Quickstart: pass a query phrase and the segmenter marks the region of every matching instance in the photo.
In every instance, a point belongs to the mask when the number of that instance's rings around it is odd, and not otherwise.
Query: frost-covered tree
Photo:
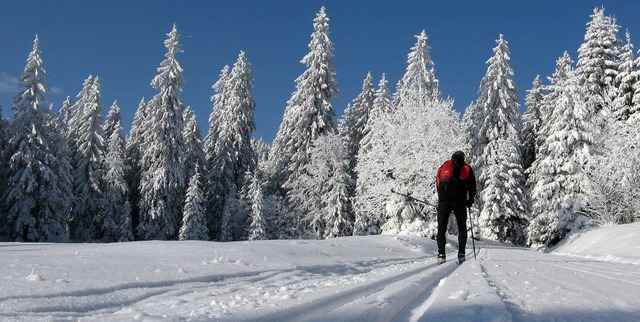
[[[14,118],[10,128],[10,139],[8,149],[8,186],[3,199],[7,215],[7,223],[10,228],[11,238],[18,241],[66,241],[66,223],[72,195],[68,149],[63,136],[51,110],[44,106],[48,89],[45,83],[46,73],[43,67],[38,37],[36,37],[21,79],[22,91],[15,96],[13,106]]]
[[[107,140],[111,137],[114,132],[120,131],[119,134],[121,136],[121,140],[123,144],[126,142],[124,134],[121,130],[122,125],[121,112],[118,102],[114,101],[109,110],[104,125],[104,135]],[[125,147],[123,145],[123,150]]]
[[[158,69],[159,74],[152,79],[151,86],[159,91],[146,106],[147,115],[141,139],[141,156],[140,163],[141,167],[139,213],[140,221],[136,229],[138,237],[145,240],[154,239],[177,239],[182,218],[183,204],[187,186],[186,169],[184,157],[183,119],[183,112],[184,106],[180,99],[180,94],[182,90],[183,70],[175,56],[182,51],[175,23],[165,42],[165,46],[168,50],[163,61]]]
[[[394,111],[391,100],[391,96],[385,74],[383,74],[376,91],[374,95],[374,101],[363,131],[363,138],[361,139],[358,158],[358,163],[365,162],[370,162],[384,157],[385,153],[385,148],[384,131],[386,128],[383,120]],[[379,234],[383,219],[384,207],[381,199],[377,198],[376,195],[369,193],[369,188],[377,185],[380,180],[385,180],[384,176],[366,171],[366,167],[356,165],[355,171],[359,174],[356,183],[354,201],[354,235],[360,235]]]
[[[412,49],[408,56],[408,65],[405,75],[399,83],[398,90],[394,95],[395,105],[390,106],[384,77],[376,96],[360,151],[360,155],[356,169],[359,174],[354,207],[356,212],[354,234],[372,234],[376,233],[436,236],[435,210],[417,204],[405,205],[391,190],[414,194],[435,203],[435,186],[434,177],[438,167],[457,149],[462,149],[464,145],[460,132],[459,115],[452,109],[453,101],[441,99],[434,74],[433,63],[428,57],[425,32],[418,37],[418,43]]]
[[[105,183],[104,179],[107,170],[105,163],[107,145],[104,135],[104,125],[102,115],[102,103],[99,79],[91,76],[84,82],[88,86],[79,93],[78,100],[73,108],[74,112],[69,125],[70,139],[72,143],[72,174],[74,193],[75,198],[69,220],[69,228],[70,238],[77,241],[90,241],[100,237],[102,233],[99,229],[108,207],[105,195]]]
[[[202,137],[200,127],[195,114],[189,106],[184,112],[184,129],[183,133],[185,141],[185,160],[187,160],[187,173],[190,179],[197,171],[202,174],[205,170],[205,156],[203,148]]]
[[[64,128],[64,132],[65,136],[66,134],[70,120],[72,116],[72,111],[71,109],[73,105],[70,97],[68,95],[65,101],[64,101],[60,111],[59,119]]]
[[[597,113],[602,110],[605,100],[605,94],[615,95],[616,91],[611,88],[614,84],[619,72],[620,54],[620,49],[621,41],[617,35],[619,28],[614,18],[604,14],[604,8],[599,8],[595,7],[584,37],[584,42],[578,50],[578,59],[575,71],[582,101],[590,105],[589,109],[594,109]]]
[[[208,212],[217,207],[223,202],[222,198],[214,193],[215,190],[223,190],[218,179],[219,175],[213,172],[214,158],[217,154],[219,133],[220,129],[219,122],[223,109],[228,100],[226,96],[230,93],[226,88],[230,73],[230,67],[226,64],[219,74],[219,79],[213,84],[212,88],[215,94],[211,98],[213,105],[213,109],[209,117],[209,127],[204,144],[205,162],[207,168],[206,175],[206,184],[205,188],[206,208]],[[208,226],[211,239],[217,239],[220,234],[220,229],[221,217],[218,212],[216,215],[208,215]]]
[[[407,100],[411,101],[417,98],[422,99],[440,99],[439,82],[435,76],[435,69],[434,64],[429,54],[430,47],[427,43],[428,37],[424,30],[418,35],[416,35],[417,41],[408,56],[406,71],[402,79],[398,82],[394,96],[394,105],[397,107],[403,104]]]
[[[333,44],[329,38],[329,19],[323,6],[314,20],[314,31],[311,36],[311,40],[308,46],[311,51],[300,61],[308,68],[296,80],[296,89],[287,103],[282,122],[272,145],[270,159],[274,164],[274,181],[280,186],[288,182],[293,183],[302,173],[301,169],[310,162],[309,153],[313,141],[320,136],[336,131],[335,113],[331,101],[338,93],[336,74],[333,63]]]
[[[605,136],[604,153],[596,156],[592,159],[595,169],[591,174],[593,185],[588,206],[586,211],[590,218],[599,226],[631,223],[638,219],[640,192],[638,185],[640,181],[640,148],[638,129],[639,124],[637,116],[633,116],[627,120],[620,120],[609,125],[609,135]]]
[[[303,236],[318,238],[333,238],[352,234],[352,220],[348,211],[349,207],[349,198],[347,190],[351,180],[347,172],[348,161],[345,157],[345,149],[341,139],[337,134],[327,134],[316,139],[310,151],[310,162],[304,166],[302,175],[289,187],[288,198],[295,206],[293,210],[299,214],[292,219],[300,218],[298,222],[294,223],[293,227],[299,227]]]
[[[627,120],[630,116],[633,105],[635,88],[640,80],[640,74],[638,70],[638,63],[634,57],[634,47],[631,41],[630,33],[627,30],[626,35],[626,44],[621,48],[619,72],[614,81],[615,87],[617,91],[611,110],[615,120]]]
[[[527,109],[523,116],[523,157],[523,169],[528,169],[536,158],[536,154],[538,149],[538,142],[539,140],[537,135],[542,122],[541,111],[541,106],[544,93],[544,89],[541,83],[539,74],[537,75],[533,82],[533,87],[527,91],[525,102]]]
[[[207,139],[215,138],[216,142],[208,142],[207,161],[209,174],[208,199],[208,214],[214,218],[213,222],[220,221],[220,227],[215,227],[213,232],[219,231],[220,236],[212,236],[216,238],[224,235],[226,240],[237,240],[245,238],[246,226],[248,218],[244,218],[245,213],[239,210],[239,194],[245,183],[244,173],[254,171],[256,162],[255,155],[251,142],[251,134],[255,129],[254,112],[256,104],[252,97],[251,91],[254,83],[253,72],[244,52],[240,52],[238,59],[229,73],[225,74],[224,70],[218,83],[213,87],[220,92],[214,97],[214,102],[221,105],[215,105],[210,119],[214,126]],[[235,205],[226,206],[229,201]]]
[[[131,216],[131,207],[128,199],[129,195],[129,188],[125,176],[127,172],[125,161],[125,145],[124,132],[122,126],[119,106],[115,102],[110,109],[105,126],[106,132],[110,134],[107,137],[107,152],[105,160],[107,171],[105,177],[105,196],[107,203],[105,214],[101,222],[102,235],[100,239],[104,241],[115,241],[122,242],[134,240]]]
[[[8,123],[5,119],[2,114],[2,108],[0,105],[0,196],[4,196],[5,191],[7,187],[7,157],[8,137],[7,133],[8,129]],[[6,215],[1,202],[0,205],[0,241],[2,241],[6,238],[8,239],[8,234],[7,230],[8,228],[6,222]]]
[[[248,191],[248,195],[252,201],[250,202],[251,208],[251,215],[248,239],[251,240],[263,240],[267,238],[267,221],[264,203],[265,203],[262,184],[263,180],[261,180],[258,172],[257,171],[250,176],[251,180]]]
[[[343,139],[346,150],[346,155],[349,160],[348,172],[354,184],[358,178],[355,172],[355,167],[360,146],[360,142],[364,134],[365,128],[375,97],[375,89],[370,72],[363,81],[362,90],[360,93],[345,110],[343,116],[338,125],[339,132]],[[349,187],[349,195],[352,196],[354,187]]]
[[[487,71],[481,82],[475,107],[482,123],[478,128],[477,137],[477,142],[482,148],[482,153],[475,162],[475,169],[478,180],[480,215],[478,219],[480,232],[483,236],[504,241],[517,242],[523,240],[523,231],[526,220],[524,187],[525,183],[521,157],[521,151],[522,141],[520,136],[521,130],[517,89],[512,79],[513,73],[510,62],[510,51],[506,40],[500,35],[496,41],[497,45],[493,50],[494,54],[487,62],[488,66]]]
[[[582,100],[578,80],[574,77],[571,59],[566,51],[564,56],[557,60],[556,70],[550,80],[548,91],[543,100],[543,111],[548,114],[539,132],[539,137],[543,139],[537,158],[530,169],[529,183],[530,187],[532,219],[528,231],[528,243],[533,247],[554,245],[564,237],[566,233],[581,223],[581,216],[589,202],[590,180],[587,173],[588,162],[592,157],[592,149],[595,141],[594,137],[598,127],[594,122],[595,106]]]
[[[383,115],[390,114],[394,110],[391,98],[391,94],[385,74],[383,74],[374,95],[374,99],[368,116],[367,121],[364,125],[362,136],[360,143],[359,151],[369,149],[369,145],[372,144],[371,139],[375,135],[371,133],[375,131],[375,122],[379,120]]]
[[[183,213],[184,214],[179,235],[179,240],[209,240],[209,232],[208,232],[206,215],[204,207],[204,194],[202,188],[202,178],[200,174],[200,170],[196,168],[195,172],[191,178],[187,192]]]
[[[125,164],[126,172],[125,176],[129,189],[129,194],[128,198],[131,209],[131,219],[135,235],[135,230],[139,223],[139,210],[140,190],[139,188],[142,168],[141,164],[142,144],[145,122],[147,115],[147,104],[144,98],[142,98],[135,114],[130,131],[129,135],[126,141],[125,156]]]

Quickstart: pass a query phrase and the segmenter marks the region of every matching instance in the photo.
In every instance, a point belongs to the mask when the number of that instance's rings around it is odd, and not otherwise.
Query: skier
[[[458,230],[458,262],[461,263],[465,261],[465,248],[467,240],[467,208],[472,206],[476,193],[476,181],[474,173],[471,167],[464,160],[465,154],[461,151],[457,151],[452,155],[451,160],[446,161],[438,170],[436,178],[436,183],[438,195],[437,214],[438,229],[437,233],[438,261],[439,264],[446,262],[445,248],[447,227],[449,215],[453,211],[457,222]]]

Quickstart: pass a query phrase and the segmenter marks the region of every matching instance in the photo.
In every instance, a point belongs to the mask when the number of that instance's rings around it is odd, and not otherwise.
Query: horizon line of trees
[[[618,38],[619,24],[601,8],[594,9],[575,63],[567,52],[557,60],[556,70],[545,86],[537,76],[526,98],[526,112],[521,116],[507,41],[499,34],[476,98],[462,116],[453,109],[453,100],[442,97],[425,30],[416,36],[416,42],[408,54],[406,72],[392,93],[384,73],[376,86],[370,73],[365,77],[360,94],[346,107],[343,117],[337,119],[331,101],[338,93],[327,12],[323,6],[314,19],[308,54],[301,61],[307,68],[296,80],[296,88],[287,104],[280,127],[272,145],[253,139],[255,102],[251,93],[254,82],[251,64],[242,50],[233,66],[225,66],[213,86],[212,110],[204,139],[193,111],[181,102],[183,70],[177,59],[182,50],[175,24],[167,36],[165,57],[150,85],[159,92],[149,100],[141,99],[129,134],[125,136],[117,100],[111,105],[105,119],[99,77],[88,76],[74,102],[69,96],[57,113],[46,102],[47,84],[37,35],[21,79],[22,90],[14,98],[12,121],[0,121],[0,240],[29,241],[121,242],[136,240],[211,240],[224,241],[299,238],[330,238],[353,235],[386,234],[410,234],[434,238],[437,224],[435,210],[394,195],[391,190],[417,194],[437,203],[434,180],[436,169],[456,150],[465,150],[477,176],[479,193],[473,206],[478,236],[533,247],[555,246],[569,231],[593,225],[624,224],[640,219],[640,134],[640,62],[627,31],[625,44]]]

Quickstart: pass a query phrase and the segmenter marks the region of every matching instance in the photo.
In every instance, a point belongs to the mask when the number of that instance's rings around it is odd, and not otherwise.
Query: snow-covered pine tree
[[[245,184],[245,173],[255,170],[256,163],[255,156],[251,143],[251,135],[255,128],[255,123],[253,115],[256,105],[251,94],[254,81],[251,65],[247,59],[244,52],[240,52],[237,60],[228,75],[223,74],[219,84],[220,96],[214,97],[214,102],[223,104],[213,107],[219,111],[211,116],[215,127],[210,133],[212,137],[216,136],[216,142],[208,142],[214,149],[206,151],[213,154],[207,156],[209,166],[208,207],[208,214],[214,218],[223,218],[223,210],[227,210],[227,218],[220,222],[220,236],[226,236],[227,240],[237,240],[246,238],[246,233],[248,218],[245,218],[246,213],[237,210],[241,209],[237,200],[229,201],[233,198],[238,199],[241,191]],[[227,207],[224,205],[230,201],[237,205]]]
[[[357,165],[362,162],[369,163],[385,156],[385,150],[384,129],[386,128],[383,120],[386,116],[392,113],[394,109],[391,100],[391,96],[385,74],[383,74],[376,91],[374,95],[374,101],[371,108],[367,122],[364,127],[363,134],[360,144],[358,159],[355,170],[358,175],[358,179],[355,184],[354,209],[354,235],[361,235],[380,234],[380,227],[383,222],[384,207],[383,200],[371,192],[370,188],[376,186],[380,180],[386,180],[378,173],[367,171],[367,167],[363,165]]]
[[[478,144],[482,145],[482,153],[476,161],[475,169],[479,184],[483,189],[479,191],[479,204],[481,211],[478,219],[480,232],[482,236],[503,241],[520,242],[524,240],[524,230],[527,219],[525,211],[526,207],[526,201],[524,191],[525,185],[524,172],[522,166],[521,154],[522,140],[520,136],[521,130],[519,107],[517,100],[517,88],[512,80],[513,72],[510,62],[510,51],[502,33],[496,41],[497,45],[493,50],[494,54],[487,62],[489,66],[485,75],[481,81],[477,101],[475,105],[483,121],[479,128],[477,135]]]
[[[363,81],[362,90],[354,100],[346,108],[343,116],[340,120],[338,126],[339,132],[343,139],[346,150],[346,157],[349,159],[348,172],[353,185],[357,180],[357,174],[355,170],[361,141],[364,135],[365,128],[375,97],[375,89],[370,72]],[[354,196],[355,184],[348,188],[348,194],[350,198]],[[350,208],[349,213],[353,212]]]
[[[107,117],[104,124],[104,135],[107,140],[111,137],[113,133],[122,129],[117,129],[122,127],[121,110],[116,99],[111,106],[108,112]],[[126,142],[125,137],[123,132],[119,132],[119,135],[121,135],[121,140],[123,144]],[[123,152],[125,148],[123,145]]]
[[[48,89],[45,83],[46,73],[43,67],[38,37],[36,37],[21,79],[22,91],[15,96],[13,105],[14,119],[10,128],[10,137],[8,149],[8,186],[3,199],[7,210],[7,222],[10,228],[11,238],[18,241],[66,241],[66,223],[72,195],[69,167],[68,151],[59,127],[55,125],[55,119],[51,110],[44,106]]]
[[[71,109],[73,105],[70,97],[68,95],[65,101],[64,101],[60,111],[59,119],[64,128],[64,134],[66,135],[68,128],[72,115],[72,111]]]
[[[528,231],[528,244],[534,247],[554,245],[562,239],[568,231],[581,224],[581,216],[589,202],[590,180],[585,168],[591,156],[591,151],[598,126],[594,124],[595,106],[582,101],[578,79],[573,76],[572,61],[566,51],[563,56],[558,59],[556,69],[550,80],[548,92],[544,97],[542,107],[544,123],[539,132],[538,137],[543,139],[537,158],[530,169],[529,184],[531,195],[531,204],[532,218]]]
[[[251,211],[251,216],[249,228],[248,240],[263,240],[267,238],[267,221],[264,203],[264,198],[262,184],[263,181],[260,177],[260,171],[256,171],[249,175],[251,182],[248,191],[248,195],[250,199]]]
[[[626,44],[621,48],[619,72],[614,81],[614,85],[617,90],[616,96],[613,102],[612,110],[613,118],[616,120],[627,120],[632,110],[634,98],[634,90],[638,85],[640,74],[638,70],[638,63],[634,57],[634,47],[631,41],[630,33],[626,30]]]
[[[391,94],[385,74],[383,73],[376,90],[374,94],[374,99],[366,122],[363,129],[362,138],[360,142],[359,153],[360,151],[369,149],[372,143],[371,140],[374,135],[372,132],[375,132],[375,122],[381,118],[384,115],[390,114],[394,111]]]
[[[538,144],[539,140],[537,135],[542,122],[541,113],[541,106],[544,93],[544,89],[541,83],[539,74],[537,75],[533,82],[533,87],[527,91],[525,102],[527,109],[522,118],[523,120],[523,130],[523,169],[526,171],[531,165],[536,158],[536,154],[538,149]]]
[[[7,133],[8,129],[8,123],[5,119],[2,114],[2,108],[0,105],[0,196],[4,196],[7,185],[7,157],[8,137]],[[8,225],[6,222],[6,214],[4,210],[4,206],[0,201],[0,241],[8,240],[9,236],[8,229]]]
[[[107,152],[105,160],[107,171],[105,177],[105,195],[107,202],[107,210],[101,222],[101,226],[103,233],[101,240],[111,242],[115,241],[119,242],[132,241],[134,238],[131,217],[131,207],[128,199],[129,195],[129,189],[125,176],[127,172],[125,164],[125,140],[121,120],[120,109],[115,101],[108,114],[105,126],[105,131],[110,134],[107,138]]]
[[[99,79],[90,76],[84,84],[89,84],[86,91],[81,91],[76,104],[73,109],[74,113],[69,125],[69,132],[72,136],[72,173],[74,193],[74,201],[69,221],[69,227],[70,239],[78,241],[90,241],[101,237],[103,232],[99,231],[100,223],[106,214],[107,204],[105,193],[105,183],[104,178],[106,174],[105,159],[107,147],[104,132],[102,104]]]
[[[203,148],[202,137],[200,127],[195,114],[189,106],[184,112],[184,129],[183,133],[185,141],[185,158],[187,166],[187,174],[191,179],[197,170],[201,174],[205,172],[205,156]]]
[[[225,64],[219,75],[219,79],[211,86],[215,93],[211,98],[213,105],[213,109],[209,117],[209,126],[207,134],[205,138],[204,146],[205,160],[207,169],[206,174],[206,184],[205,189],[206,207],[208,215],[208,225],[210,237],[213,240],[218,239],[220,233],[221,217],[218,213],[215,216],[211,214],[211,210],[219,206],[223,201],[221,197],[212,191],[221,191],[222,187],[217,173],[213,171],[215,157],[217,154],[219,133],[220,131],[219,121],[223,108],[228,101],[227,96],[229,92],[226,88],[230,73],[230,67]]]
[[[347,194],[347,188],[350,184],[350,178],[347,172],[348,161],[345,157],[345,148],[339,135],[335,134],[328,134],[317,138],[309,152],[311,161],[302,168],[302,174],[290,187],[288,195],[289,200],[296,205],[295,210],[299,212],[300,222],[293,225],[302,227],[304,237],[321,238],[333,238],[352,234],[352,220],[348,212],[349,206],[349,198]]]
[[[619,28],[614,18],[604,14],[604,8],[599,8],[595,7],[591,17],[591,21],[587,23],[587,29],[584,38],[584,42],[578,50],[578,59],[575,72],[580,90],[581,99],[588,104],[592,106],[588,109],[595,109],[596,112],[600,112],[605,101],[604,94],[615,95],[616,91],[612,87],[619,72],[621,40],[617,36]]]
[[[147,117],[144,123],[145,129],[141,138],[141,168],[139,214],[140,221],[136,229],[138,237],[145,240],[154,239],[166,240],[171,239],[177,239],[182,219],[183,204],[189,178],[186,177],[183,130],[183,112],[184,106],[180,99],[182,88],[183,70],[175,56],[182,51],[175,23],[165,42],[165,46],[168,50],[163,61],[158,69],[159,74],[152,79],[151,86],[159,91],[147,105]]]
[[[142,169],[141,165],[142,143],[143,134],[145,130],[145,121],[147,117],[147,104],[143,97],[139,104],[133,120],[129,135],[126,141],[125,160],[125,166],[126,172],[125,176],[129,189],[129,194],[128,198],[131,209],[131,219],[134,230],[134,236],[136,236],[135,230],[139,223],[139,209],[140,191],[139,187]]]
[[[202,188],[202,178],[200,174],[200,170],[197,166],[190,180],[189,186],[187,193],[183,212],[184,214],[179,234],[179,240],[209,240],[209,234],[207,226],[207,220],[204,205],[204,194]]]
[[[294,183],[302,173],[300,169],[310,162],[309,153],[313,141],[320,136],[336,131],[335,113],[331,101],[338,93],[336,74],[333,63],[333,45],[329,37],[329,19],[323,6],[314,20],[314,31],[311,36],[311,40],[308,46],[310,50],[301,61],[308,68],[296,80],[296,89],[287,103],[282,122],[272,145],[270,159],[275,165],[273,178],[278,188],[287,183]]]
[[[429,54],[430,47],[427,43],[428,37],[424,29],[420,34],[415,36],[417,40],[416,44],[412,47],[408,56],[406,72],[403,77],[398,83],[396,87],[396,92],[393,99],[394,106],[398,107],[404,104],[403,100],[410,100],[415,101],[416,98],[423,99],[439,99],[441,95],[439,89],[439,82],[435,76],[435,69],[434,64]],[[416,97],[411,97],[411,95],[416,95]]]

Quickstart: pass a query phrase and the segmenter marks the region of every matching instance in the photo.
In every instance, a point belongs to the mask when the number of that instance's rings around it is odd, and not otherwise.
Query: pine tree
[[[369,187],[376,186],[380,178],[378,174],[365,171],[366,167],[356,165],[355,171],[359,174],[358,179],[355,184],[354,209],[354,235],[361,235],[376,234],[380,233],[380,227],[382,224],[382,215],[384,211],[381,200],[374,195],[368,193]],[[384,157],[384,151],[385,141],[383,140],[382,119],[393,112],[393,107],[391,100],[391,95],[388,86],[388,82],[385,75],[383,74],[376,91],[374,95],[374,99],[371,110],[363,131],[363,136],[360,142],[359,153],[358,158],[360,163],[363,159],[367,162]]]
[[[227,210],[226,217],[221,221],[220,234],[229,240],[237,240],[245,238],[246,225],[248,218],[244,218],[244,213],[237,211],[240,206],[224,206],[229,202],[237,203],[237,198],[245,184],[244,174],[255,169],[255,155],[251,143],[251,135],[255,128],[255,123],[253,115],[255,108],[255,103],[251,95],[251,91],[254,81],[252,70],[244,52],[241,52],[236,62],[226,78],[220,84],[221,94],[217,97],[222,105],[214,107],[220,111],[212,117],[215,123],[217,139],[213,146],[212,154],[207,156],[209,163],[209,215],[215,218],[223,218],[223,209]]]
[[[584,37],[584,42],[578,50],[578,57],[577,66],[575,71],[582,100],[593,107],[588,108],[600,112],[603,107],[605,100],[605,95],[615,95],[616,90],[612,88],[619,72],[620,52],[620,46],[621,42],[617,35],[619,27],[616,23],[614,18],[604,15],[604,8],[599,8],[595,7],[591,16],[592,20],[586,25],[588,26]]]
[[[72,167],[73,186],[75,198],[69,222],[69,231],[71,239],[78,241],[90,241],[101,236],[102,232],[98,230],[100,223],[106,215],[107,203],[105,196],[105,185],[104,178],[106,174],[105,159],[107,147],[104,135],[104,126],[102,118],[102,102],[99,79],[89,76],[85,84],[89,83],[87,91],[81,91],[74,109],[75,113],[69,125],[72,143]]]
[[[519,107],[517,100],[517,89],[512,79],[513,71],[510,65],[510,51],[506,40],[500,35],[492,57],[486,62],[489,66],[480,84],[479,95],[475,108],[483,121],[477,134],[477,139],[482,148],[482,153],[476,161],[475,166],[480,194],[479,204],[481,211],[478,219],[480,231],[483,236],[504,241],[517,242],[523,240],[523,229],[526,222],[524,188],[525,181],[521,160],[521,152],[520,147],[522,146]]]
[[[73,105],[70,97],[68,95],[65,101],[64,101],[62,106],[60,110],[60,114],[59,116],[60,122],[64,127],[64,134],[66,135],[68,128],[72,115],[72,111],[71,109]]]
[[[8,137],[7,130],[8,132],[8,123],[2,115],[2,108],[0,105],[0,196],[4,196],[7,188],[7,159]],[[8,225],[6,222],[6,214],[4,208],[1,202],[0,204],[0,241],[3,241],[9,237],[8,229]]]
[[[406,71],[402,79],[398,82],[394,96],[394,105],[397,107],[404,104],[403,100],[416,100],[410,96],[415,94],[417,98],[424,99],[440,99],[439,82],[435,76],[435,69],[434,64],[429,54],[430,47],[427,43],[428,37],[424,30],[418,35],[416,35],[417,41],[408,56]]]
[[[125,176],[127,170],[125,164],[125,144],[120,112],[118,105],[114,102],[108,114],[105,126],[105,131],[110,135],[106,138],[108,143],[105,161],[107,171],[105,177],[106,188],[105,189],[105,195],[107,202],[107,210],[101,223],[101,227],[103,232],[102,240],[123,242],[133,240],[133,228],[131,218],[131,207],[128,199],[129,195],[129,189]]]
[[[532,218],[528,231],[528,243],[534,247],[554,245],[564,237],[566,233],[580,223],[579,217],[589,203],[590,182],[586,170],[588,161],[592,158],[591,152],[597,127],[594,123],[595,106],[584,102],[581,98],[579,80],[573,75],[572,62],[567,52],[558,60],[555,74],[550,78],[551,84],[543,100],[543,111],[550,114],[542,116],[545,120],[539,132],[539,137],[543,139],[537,158],[530,169],[529,183],[531,192],[531,204]]]
[[[347,169],[347,160],[345,156],[345,150],[340,137],[336,134],[327,134],[316,139],[310,151],[310,163],[305,165],[303,173],[291,187],[288,197],[295,205],[300,217],[299,222],[294,223],[294,227],[303,227],[303,236],[319,238],[333,238],[352,234],[351,224],[352,220],[348,212],[349,206],[349,199],[347,193],[347,188],[350,184]]]
[[[373,84],[371,75],[369,72],[363,82],[361,93],[345,109],[343,118],[340,121],[338,128],[344,142],[346,149],[346,155],[349,160],[348,172],[352,183],[357,182],[357,175],[355,169],[361,141],[364,135],[365,128],[375,97],[375,88]],[[349,197],[353,196],[355,187],[352,186],[348,188]]]
[[[202,179],[200,174],[200,170],[196,168],[194,175],[191,177],[183,211],[184,215],[179,235],[179,240],[209,240],[209,231],[208,233],[206,214],[204,208],[204,194],[202,188]]]
[[[203,148],[202,137],[200,127],[195,114],[189,106],[184,112],[184,129],[183,134],[185,141],[185,152],[188,165],[187,173],[190,179],[197,171],[202,174],[205,170],[205,156]]]
[[[614,82],[617,94],[614,100],[612,109],[613,117],[617,120],[627,120],[630,116],[633,105],[634,97],[634,89],[640,80],[640,76],[637,63],[634,57],[634,47],[631,41],[631,37],[628,31],[626,33],[626,43],[621,49],[619,72]]]
[[[179,98],[182,90],[182,69],[175,56],[182,51],[175,24],[164,43],[168,51],[165,55],[165,59],[158,68],[159,74],[151,81],[151,86],[159,91],[147,105],[147,117],[144,123],[145,131],[141,140],[143,149],[141,160],[140,199],[139,203],[140,213],[140,221],[137,227],[137,236],[142,239],[177,239],[182,218],[183,204],[187,186],[186,169],[184,162],[183,113],[184,106]]]
[[[533,85],[532,89],[528,90],[525,102],[527,109],[523,116],[523,144],[524,148],[523,155],[523,169],[528,169],[536,158],[536,154],[538,149],[538,138],[537,134],[542,123],[541,112],[541,105],[544,94],[544,90],[541,84],[540,77],[538,74],[532,83]]]
[[[263,240],[267,238],[267,225],[266,214],[264,204],[264,196],[260,176],[258,170],[250,176],[251,180],[248,194],[251,199],[251,220],[249,228],[249,233],[248,240]]]
[[[273,178],[277,186],[282,187],[285,183],[294,183],[302,173],[300,169],[310,162],[309,153],[313,141],[320,136],[336,131],[335,113],[331,101],[338,93],[336,74],[332,60],[333,56],[333,44],[329,38],[329,19],[323,6],[314,20],[314,28],[309,45],[310,51],[301,61],[308,67],[296,80],[296,89],[287,103],[282,122],[272,145],[270,160],[275,163],[273,167],[275,172]]]
[[[116,99],[111,106],[107,115],[104,125],[104,135],[107,140],[111,137],[113,133],[119,131],[118,127],[122,127],[121,111],[118,103]],[[122,142],[124,144],[126,140],[123,132],[118,134],[120,134]],[[125,146],[123,146],[124,150]]]
[[[126,172],[125,176],[129,189],[129,194],[128,198],[131,209],[131,215],[132,227],[134,227],[134,232],[140,221],[139,218],[140,182],[142,170],[141,166],[143,133],[145,132],[145,122],[148,116],[147,105],[144,98],[142,98],[135,113],[129,136],[126,141],[125,158],[125,166]]]
[[[44,106],[48,89],[45,83],[46,73],[43,67],[38,37],[36,35],[32,52],[28,55],[27,63],[21,78],[22,91],[15,96],[13,105],[14,117],[10,130],[8,176],[8,187],[3,198],[7,212],[7,221],[11,231],[11,237],[18,241],[66,241],[66,222],[70,205],[71,187],[69,173],[68,152],[62,135],[51,110]]]
[[[219,180],[219,174],[214,169],[214,165],[215,157],[218,152],[218,142],[220,129],[219,122],[223,108],[228,101],[227,96],[230,92],[226,90],[231,68],[226,64],[221,71],[217,82],[213,84],[212,88],[215,93],[211,98],[214,107],[209,117],[209,127],[204,145],[205,160],[207,169],[207,175],[205,191],[206,205],[207,212],[210,213],[212,209],[217,209],[224,200],[213,191],[221,191],[223,189]],[[216,240],[220,234],[221,217],[217,212],[216,215],[209,214],[208,219],[208,226],[211,239]]]

